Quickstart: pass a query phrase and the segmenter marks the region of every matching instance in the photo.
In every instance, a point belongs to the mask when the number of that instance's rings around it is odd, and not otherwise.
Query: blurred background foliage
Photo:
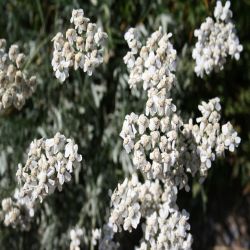
[[[30,232],[20,232],[0,225],[0,249],[69,249],[68,231],[77,224],[85,228],[87,238],[90,238],[92,228],[101,227],[107,216],[111,192],[120,181],[130,174],[133,168],[130,159],[123,150],[119,135],[125,115],[130,112],[142,112],[145,96],[140,92],[131,92],[127,84],[127,72],[122,59],[128,49],[122,37],[129,26],[137,26],[147,35],[162,25],[165,30],[173,33],[172,41],[178,53],[177,74],[177,83],[172,93],[174,101],[185,118],[198,116],[197,107],[200,102],[216,96],[221,98],[223,109],[222,120],[232,122],[243,140],[236,154],[227,154],[225,159],[216,162],[210,172],[207,180],[202,186],[193,180],[191,193],[180,195],[180,206],[186,208],[191,213],[191,225],[194,238],[194,249],[250,249],[250,83],[250,14],[250,0],[232,1],[233,18],[244,50],[238,63],[229,59],[223,71],[202,79],[197,78],[193,72],[194,63],[190,54],[195,42],[193,34],[207,16],[212,14],[215,0],[125,0],[0,0],[0,38],[7,38],[8,44],[19,43],[30,57],[26,67],[37,74],[39,84],[35,93],[20,112],[14,111],[0,115],[0,200],[13,193],[16,186],[15,174],[18,162],[25,162],[27,147],[34,138],[51,137],[58,131],[75,139],[85,160],[81,169],[75,176],[74,181],[67,185],[63,191],[52,196],[44,202],[37,213]],[[83,8],[86,15],[103,26],[109,37],[104,64],[96,70],[91,78],[80,72],[72,72],[68,81],[61,85],[54,77],[51,65],[52,49],[51,39],[59,31],[65,31],[69,24],[72,8]],[[119,235],[122,249],[132,249],[133,244],[139,243],[140,231],[129,234]]]

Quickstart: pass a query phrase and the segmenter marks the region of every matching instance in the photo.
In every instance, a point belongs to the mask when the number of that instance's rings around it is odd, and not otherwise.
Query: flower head
[[[86,18],[82,9],[74,9],[72,12],[72,16],[70,22],[74,24],[74,28],[70,28],[66,31],[65,38],[62,33],[58,32],[52,40],[54,45],[54,49],[52,61],[52,66],[56,77],[60,82],[64,82],[69,76],[69,69],[73,67],[75,71],[80,68],[90,76],[92,75],[94,69],[100,65],[103,61],[103,56],[104,44],[107,39],[107,34],[99,27],[94,23],[90,23],[89,18]]]

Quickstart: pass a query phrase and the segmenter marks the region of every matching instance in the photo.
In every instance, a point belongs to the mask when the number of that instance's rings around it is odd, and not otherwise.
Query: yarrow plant
[[[14,44],[9,47],[8,52],[6,46],[7,43],[5,39],[0,39],[0,111],[3,111],[11,107],[14,107],[19,110],[24,106],[26,100],[34,93],[36,86],[36,76],[29,77],[28,74],[24,68],[26,62],[26,58],[25,54],[21,53],[18,45]]]
[[[175,80],[174,72],[175,68],[176,52],[169,40],[171,34],[164,33],[161,28],[149,37],[143,47],[139,40],[137,32],[133,27],[125,34],[125,38],[131,51],[123,58],[130,72],[128,83],[132,89],[142,85],[148,96],[144,113],[139,115],[132,113],[126,116],[120,135],[123,139],[123,145],[127,153],[133,153],[133,165],[142,172],[147,181],[141,183],[135,174],[131,180],[126,179],[114,192],[112,196],[112,209],[109,221],[115,232],[123,230],[130,231],[138,227],[141,222],[144,234],[139,249],[191,249],[192,239],[188,222],[189,214],[184,210],[180,211],[176,203],[178,190],[184,188],[189,191],[188,179],[197,175],[203,180],[216,156],[222,156],[226,150],[234,151],[241,141],[237,134],[229,122],[221,126],[219,122],[221,106],[219,98],[211,99],[208,103],[204,102],[198,107],[201,112],[202,116],[196,119],[196,124],[191,118],[186,125],[176,111],[176,107],[170,98],[170,91]]]
[[[49,139],[42,138],[31,142],[28,154],[28,158],[25,165],[23,166],[19,164],[16,176],[21,187],[15,195],[15,202],[10,198],[3,200],[2,205],[4,216],[4,222],[6,226],[10,225],[15,226],[24,220],[20,211],[23,207],[29,210],[29,215],[33,217],[34,215],[34,208],[38,201],[42,202],[47,196],[55,192],[56,188],[61,192],[63,184],[70,181],[72,177],[71,176],[75,168],[79,167],[82,157],[78,152],[78,147],[72,139],[67,139],[63,134],[57,133],[53,138]],[[25,229],[25,224],[21,226]]]
[[[136,250],[160,249],[191,250],[193,239],[190,232],[189,213],[178,206],[178,194],[180,190],[189,191],[190,178],[197,178],[202,182],[207,176],[208,172],[216,158],[224,156],[226,151],[234,152],[242,141],[230,122],[221,123],[221,105],[218,97],[203,102],[198,106],[201,116],[195,119],[183,120],[171,97],[171,90],[176,80],[175,74],[177,53],[170,40],[172,34],[166,32],[160,27],[143,42],[142,35],[136,28],[129,28],[124,37],[130,50],[123,58],[129,72],[128,83],[131,89],[143,89],[148,97],[142,114],[126,114],[120,134],[126,153],[131,156],[134,169],[131,177],[118,184],[111,197],[111,207],[108,220],[101,228],[91,228],[91,234],[82,226],[83,216],[75,227],[66,230],[70,241],[68,245],[70,250],[78,250],[87,248],[103,250],[118,250],[119,246],[115,239],[115,234],[124,231],[131,232],[141,226],[143,235]],[[1,203],[0,218],[6,226],[28,230],[39,206],[46,198],[57,190],[61,191],[65,183],[70,182],[74,172],[80,165],[82,157],[78,152],[78,145],[71,139],[58,132],[53,138],[47,139],[43,138],[33,140],[29,147],[27,159],[24,165],[19,164],[16,174],[19,185],[13,196],[3,199]],[[60,82],[64,82],[69,76],[70,69],[78,70],[80,68],[90,76],[103,61],[104,44],[108,36],[102,29],[85,17],[82,9],[72,10],[71,22],[74,27],[68,29],[65,34],[59,32],[53,39],[53,56],[51,64],[56,77]],[[198,39],[193,52],[193,57],[196,61],[195,73],[201,77],[214,71],[222,70],[228,56],[238,59],[243,48],[238,39],[232,19],[229,0],[224,6],[217,0],[213,19],[209,17],[194,34]],[[7,53],[5,40],[0,38],[0,111],[13,106],[20,110],[27,99],[34,91],[36,83],[35,76],[28,78],[24,70],[25,58],[24,54],[20,53],[17,45],[12,45]],[[90,202],[91,208],[95,206],[95,200]],[[94,218],[92,225],[98,224]]]
[[[201,24],[200,29],[195,30],[194,35],[198,40],[193,51],[192,55],[195,60],[195,73],[202,78],[205,74],[209,75],[213,70],[218,71],[222,70],[228,56],[237,60],[239,60],[241,51],[243,50],[243,46],[240,44],[238,36],[237,37],[235,26],[232,20],[233,13],[230,9],[231,1],[227,1],[223,7],[221,1],[217,1],[213,14],[215,18],[207,17],[204,23]]]
[[[74,24],[74,28],[69,28],[66,32],[65,37],[60,31],[52,40],[54,45],[54,49],[52,63],[53,68],[56,77],[60,82],[64,82],[69,76],[69,69],[73,67],[75,71],[80,68],[90,76],[92,75],[94,69],[100,65],[103,61],[104,44],[107,38],[108,37],[106,33],[102,31],[101,27],[97,27],[96,23],[91,23],[89,18],[85,17],[83,9],[77,9],[72,11],[72,16],[70,22]]]

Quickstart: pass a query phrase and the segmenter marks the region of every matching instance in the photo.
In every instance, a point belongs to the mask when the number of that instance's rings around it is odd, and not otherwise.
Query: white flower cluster
[[[6,198],[2,200],[2,211],[0,211],[0,219],[3,220],[5,226],[11,226],[14,228],[18,227],[22,230],[29,230],[30,226],[31,219],[34,215],[34,203],[29,200],[27,196],[23,197],[20,196],[20,190],[16,190],[14,196],[14,198],[10,197]]]
[[[145,222],[143,226],[144,236],[139,249],[191,249],[192,238],[188,231],[190,227],[187,222],[189,215],[184,211],[179,211],[176,201],[178,190],[184,188],[189,192],[188,179],[189,175],[199,175],[201,180],[207,175],[207,171],[210,167],[216,156],[222,156],[225,150],[233,151],[241,143],[237,133],[229,122],[221,126],[219,122],[221,106],[219,98],[211,99],[208,103],[204,102],[198,107],[202,115],[196,119],[196,125],[191,118],[186,125],[176,111],[176,107],[168,95],[175,78],[173,73],[175,62],[176,52],[168,40],[169,36],[162,33],[161,29],[153,33],[146,43],[146,48],[141,46],[140,57],[143,51],[147,50],[147,55],[153,54],[156,58],[150,62],[154,70],[151,78],[145,78],[149,70],[146,63],[148,59],[145,55],[145,61],[138,67],[138,62],[144,59],[135,59],[124,57],[130,72],[129,83],[130,87],[136,87],[138,82],[142,82],[148,96],[144,113],[139,115],[132,113],[126,116],[120,135],[123,139],[123,145],[126,152],[133,154],[133,165],[143,173],[147,180],[141,184],[134,175],[130,181],[126,179],[115,191],[112,196],[112,207],[110,222],[115,232],[122,229],[130,231],[138,226],[144,217]],[[136,30],[130,29],[125,36],[133,56],[141,45],[136,39]],[[157,57],[157,51],[161,50],[165,48],[163,57]]]
[[[164,93],[160,93],[161,90],[170,90],[175,77],[170,71],[174,71],[175,67],[176,51],[174,50],[172,45],[169,41],[169,39],[172,35],[171,33],[167,34],[163,33],[161,26],[158,31],[154,32],[148,39],[145,46],[142,46],[141,42],[138,40],[139,36],[137,30],[133,28],[130,28],[125,35],[125,40],[126,40],[131,51],[128,52],[124,58],[124,61],[130,71],[129,79],[128,82],[131,88],[137,87],[139,83],[143,82],[143,86],[144,90],[150,90],[154,89],[154,93],[147,93],[150,95],[155,95],[159,98],[163,98]],[[154,102],[152,99],[152,106],[154,106]]]
[[[42,202],[45,197],[53,193],[57,188],[60,192],[64,183],[71,181],[71,176],[75,168],[79,166],[79,162],[82,160],[82,156],[78,154],[78,147],[72,139],[67,139],[63,134],[57,133],[52,139],[43,139],[35,140],[31,142],[28,154],[28,158],[24,167],[22,167],[20,163],[16,174],[18,181],[21,186],[14,196],[15,200],[7,209],[5,205],[2,206],[4,214],[4,222],[6,226],[11,225],[15,227],[18,223],[24,228],[28,228],[27,223],[23,223],[28,220],[21,215],[23,214],[27,217],[34,217],[34,209],[38,201]],[[21,213],[24,209],[26,213]],[[10,200],[8,198],[8,205]],[[13,209],[15,213],[13,215]]]
[[[24,65],[26,60],[26,56],[22,53],[20,53],[18,45],[12,44],[7,52],[6,49],[6,39],[0,39],[0,111],[8,108],[12,106],[19,110],[24,106],[26,100],[32,95],[35,90],[36,86],[36,77],[32,76],[29,78],[24,70]]]
[[[89,22],[89,18],[85,17],[82,9],[77,9],[72,11],[72,16],[70,22],[74,24],[74,28],[71,28],[66,31],[65,38],[63,34],[59,32],[52,40],[54,44],[54,49],[52,63],[53,69],[55,73],[56,78],[58,78],[60,82],[64,82],[69,76],[69,68],[74,68],[76,70],[80,68],[89,75],[92,75],[93,70],[97,67],[103,62],[103,58],[104,44],[107,38],[107,34],[99,27],[94,23]]]
[[[78,145],[74,143],[74,140],[68,139],[63,135],[58,132],[53,138],[49,139],[43,139],[35,140],[31,142],[30,147],[28,154],[28,158],[24,167],[20,165],[16,175],[20,183],[23,183],[22,190],[23,194],[28,196],[33,201],[39,199],[41,203],[44,198],[48,195],[53,193],[57,188],[60,192],[62,190],[62,186],[65,182],[69,182],[74,169],[79,166],[79,162],[82,160],[82,156],[78,154]]]
[[[70,250],[80,250],[81,248],[80,249],[81,241],[82,236],[83,238],[84,231],[80,228],[75,228],[70,231],[70,240],[71,238],[70,246]]]
[[[207,170],[211,167],[211,163],[215,160],[215,156],[222,156],[225,150],[233,151],[239,144],[241,140],[237,133],[229,122],[222,126],[219,124],[220,118],[220,112],[221,107],[219,98],[213,98],[208,103],[204,102],[199,106],[202,116],[196,119],[198,124],[194,124],[191,118],[188,124],[184,124],[179,116],[172,111],[167,113],[165,117],[155,116],[151,118],[143,114],[138,116],[133,113],[126,116],[122,129],[121,136],[124,140],[123,144],[125,149],[128,153],[133,152],[133,164],[144,173],[147,174],[147,178],[171,179],[174,180],[175,185],[181,188],[185,187],[187,191],[189,190],[187,173],[191,173],[193,176],[198,173],[203,177],[207,175]]]
[[[113,228],[114,232],[121,231],[122,229],[130,231],[138,226],[142,218],[145,218],[145,222],[142,226],[144,233],[144,238],[142,241],[139,249],[190,249],[192,242],[192,238],[189,232],[190,226],[187,222],[189,216],[184,209],[181,213],[176,205],[177,193],[178,191],[176,187],[170,183],[166,182],[163,188],[158,180],[154,181],[146,180],[143,184],[139,182],[138,177],[134,174],[131,180],[126,179],[122,184],[119,184],[112,196],[112,205],[113,207],[109,221]]]
[[[220,113],[221,107],[219,98],[213,98],[208,103],[204,102],[200,105],[198,107],[202,114],[202,116],[196,119],[197,123],[195,126],[190,118],[189,124],[184,124],[184,128],[183,132],[185,140],[188,141],[185,154],[187,155],[187,151],[191,153],[186,160],[190,159],[188,169],[194,176],[198,170],[201,176],[206,176],[208,170],[211,166],[216,156],[222,156],[226,150],[233,152],[239,144],[241,140],[237,133],[233,128],[230,122],[227,123],[221,126],[219,123],[220,119]]]
[[[141,243],[139,247],[134,249],[142,250],[153,249],[191,249],[192,239],[191,234],[187,232],[190,230],[190,226],[187,221],[189,218],[189,214],[183,209],[181,213],[179,210],[175,210],[170,213],[166,208],[165,204],[162,204],[160,210],[146,217],[146,225],[144,225],[145,239]]]
[[[194,35],[198,40],[196,44],[192,54],[193,58],[196,62],[195,68],[195,72],[198,76],[203,77],[205,72],[208,76],[213,70],[218,71],[223,69],[223,65],[225,64],[227,56],[231,56],[231,58],[236,58],[234,59],[239,60],[241,51],[243,50],[243,47],[240,43],[236,33],[235,26],[232,21],[232,12],[230,9],[230,1],[227,1],[223,7],[221,1],[217,1],[216,6],[214,10],[214,16],[215,20],[210,17],[207,17],[204,23],[201,24],[200,29],[195,30]]]

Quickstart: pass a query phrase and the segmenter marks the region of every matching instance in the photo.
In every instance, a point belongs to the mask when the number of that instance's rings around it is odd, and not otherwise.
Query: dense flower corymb
[[[195,30],[194,35],[198,40],[193,51],[192,55],[196,63],[195,68],[195,72],[198,76],[202,77],[206,74],[210,74],[213,70],[217,71],[222,70],[228,55],[237,60],[239,60],[241,51],[243,50],[243,47],[240,43],[236,33],[235,26],[231,19],[233,15],[230,9],[230,1],[227,1],[223,7],[221,1],[217,1],[216,6],[214,10],[214,19],[207,17],[204,23],[201,24],[200,29]]]
[[[16,174],[20,187],[15,193],[14,197],[5,199],[2,202],[2,212],[4,224],[7,226],[11,225],[13,227],[19,226],[25,230],[29,229],[29,223],[34,214],[35,208],[39,202],[38,201],[42,202],[47,196],[53,193],[57,189],[61,192],[63,184],[71,180],[74,169],[79,166],[82,159],[82,157],[78,152],[78,145],[74,143],[74,139],[67,139],[64,135],[57,133],[53,138],[49,139],[42,138],[42,139],[32,141],[30,145],[27,160],[24,166],[20,164],[18,165],[18,169]]]
[[[12,106],[19,110],[24,106],[26,100],[32,95],[35,90],[36,86],[36,77],[34,76],[28,77],[27,73],[24,69],[24,65],[26,61],[26,56],[20,52],[18,45],[14,44],[10,46],[8,51],[6,51],[6,39],[0,39],[0,111],[8,108]]]
[[[14,228],[19,228],[22,230],[29,230],[30,228],[30,224],[31,220],[34,215],[34,206],[35,204],[26,196],[24,196],[20,195],[20,190],[17,189],[15,192],[14,197],[9,197],[2,200],[2,211],[0,211],[0,220],[3,220],[5,226],[11,226]]]
[[[176,50],[174,50],[172,45],[169,40],[172,35],[171,33],[167,34],[164,33],[161,27],[156,31],[147,39],[146,45],[142,46],[142,43],[138,40],[139,36],[135,28],[130,28],[125,35],[125,40],[126,40],[131,51],[128,52],[124,58],[124,61],[127,66],[129,70],[129,78],[128,82],[131,88],[134,88],[138,86],[138,84],[143,83],[143,88],[148,91],[154,87],[155,91],[157,91],[159,96],[158,98],[163,98],[164,93],[160,93],[160,90],[165,89],[168,91],[171,89],[175,77],[172,73],[175,69]]]
[[[41,201],[48,195],[54,192],[55,189],[62,190],[62,186],[65,182],[69,182],[71,179],[71,175],[75,167],[77,167],[82,159],[82,156],[78,154],[78,147],[72,139],[67,139],[64,135],[57,133],[53,138],[49,139],[43,139],[35,140],[30,144],[30,148],[28,154],[28,158],[24,166],[19,165],[19,168],[17,172],[17,175],[19,182],[23,183],[22,190],[24,194],[29,196],[33,200],[39,199]]]
[[[137,228],[143,217],[146,221],[141,224],[144,232],[144,237],[138,249],[184,249],[186,250],[191,249],[192,237],[188,231],[190,230],[190,226],[187,221],[189,217],[188,213],[184,210],[180,212],[176,203],[178,189],[171,182],[167,182],[162,186],[158,180],[154,181],[146,180],[145,183],[141,183],[135,173],[130,180],[126,179],[122,184],[119,184],[112,196],[112,209],[109,221],[115,232],[123,230],[122,229],[130,231],[134,228]]]
[[[72,16],[70,22],[74,24],[74,28],[69,28],[66,32],[65,37],[61,32],[57,33],[53,39],[54,49],[52,63],[53,69],[55,73],[56,78],[58,78],[60,82],[64,82],[69,76],[69,69],[73,67],[75,71],[80,68],[89,75],[92,75],[93,70],[97,67],[103,62],[103,58],[104,44],[107,38],[107,34],[99,27],[94,23],[90,22],[89,18],[85,17],[82,9],[72,10]]]

